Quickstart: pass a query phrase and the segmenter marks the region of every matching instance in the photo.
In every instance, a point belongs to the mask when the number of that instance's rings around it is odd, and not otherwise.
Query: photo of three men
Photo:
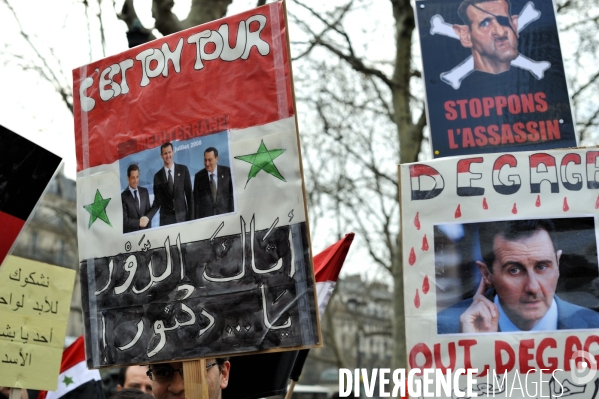
[[[127,233],[150,228],[152,219],[159,211],[159,225],[163,226],[221,214],[234,212],[233,187],[230,167],[223,165],[219,165],[219,150],[215,147],[209,147],[204,150],[203,155],[204,168],[195,174],[192,187],[191,177],[188,167],[182,164],[173,162],[174,148],[171,142],[160,145],[160,155],[163,164],[162,168],[155,173],[153,179],[153,187],[154,199],[151,204],[148,189],[139,185],[141,171],[138,164],[132,162],[127,168],[127,178],[128,186],[121,194],[123,217],[123,233]]]

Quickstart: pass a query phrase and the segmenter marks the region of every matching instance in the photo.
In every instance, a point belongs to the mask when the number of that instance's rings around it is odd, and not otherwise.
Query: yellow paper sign
[[[45,390],[56,390],[73,287],[75,274],[73,270],[17,257],[9,256],[0,269],[0,386]]]

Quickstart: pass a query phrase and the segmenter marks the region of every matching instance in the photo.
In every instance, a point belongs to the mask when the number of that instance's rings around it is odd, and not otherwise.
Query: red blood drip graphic
[[[408,261],[409,261],[410,266],[413,266],[415,264],[416,260],[416,255],[413,247],[412,246],[410,253]]]
[[[414,300],[414,304],[416,308],[419,308],[420,306],[420,298],[418,290],[416,290],[416,294]]]
[[[567,197],[565,197],[563,203],[563,211],[566,212],[570,210],[568,209],[570,209],[567,201]]]
[[[483,202],[482,206],[484,210],[487,210],[488,208],[488,206],[486,198],[483,198]]]
[[[535,205],[536,207],[540,207],[541,206],[541,202],[540,195],[538,195],[536,200]]]
[[[426,233],[423,238],[422,247],[421,249],[424,251],[427,251],[429,248],[428,239],[427,241]]]
[[[461,212],[460,205],[458,205],[457,209],[456,209],[454,217],[456,218],[460,218],[462,216]]]
[[[419,219],[419,213],[417,212],[415,217],[414,220],[414,224],[417,230],[420,230],[421,227]]]
[[[516,203],[515,202],[511,212],[514,214],[517,214],[518,212]]]
[[[425,296],[428,292],[430,288],[428,276],[425,276],[422,287],[422,291]]]

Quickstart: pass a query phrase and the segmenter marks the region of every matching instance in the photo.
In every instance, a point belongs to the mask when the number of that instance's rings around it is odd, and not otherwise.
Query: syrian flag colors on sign
[[[0,125],[0,148],[7,149],[0,159],[0,223],[2,234],[0,242],[0,265],[9,253],[18,235],[26,223],[61,162],[61,158],[4,127]]]
[[[98,370],[89,370],[86,365],[84,345],[84,338],[81,336],[66,349],[63,354],[58,382],[58,389],[55,391],[43,391],[38,395],[38,399],[74,399],[78,398],[93,399],[101,399],[105,398],[102,388],[100,374]]]
[[[231,358],[232,370],[244,370],[244,374],[236,375],[234,379],[230,379],[227,389],[223,390],[223,399],[252,399],[278,395],[286,392],[290,377],[297,381],[309,350],[269,353],[235,357]],[[354,237],[354,233],[349,233],[343,238],[313,257],[320,318],[322,317],[336,284],[340,272]]]

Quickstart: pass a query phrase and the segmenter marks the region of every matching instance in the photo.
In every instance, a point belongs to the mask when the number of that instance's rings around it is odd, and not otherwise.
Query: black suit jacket
[[[160,211],[160,226],[183,222],[192,219],[193,211],[193,205],[192,190],[190,174],[186,165],[174,164],[174,177],[173,175],[174,186],[173,194],[171,194],[168,188],[166,173],[163,166],[154,176],[153,186],[154,194],[154,201],[151,210],[147,216],[151,219],[159,209]]]
[[[138,197],[140,201],[140,207],[138,211],[134,198],[128,187],[121,193],[121,197],[123,214],[123,233],[126,233],[139,230],[141,229],[139,225],[140,220],[139,219],[147,214],[151,208],[150,203],[148,190],[146,188],[138,186]],[[151,228],[151,223],[147,224],[146,228]]]
[[[194,219],[197,219],[220,214],[229,213],[234,211],[231,172],[229,167],[217,165],[217,188],[216,203],[212,197],[209,175],[205,168],[195,174],[194,181]]]

